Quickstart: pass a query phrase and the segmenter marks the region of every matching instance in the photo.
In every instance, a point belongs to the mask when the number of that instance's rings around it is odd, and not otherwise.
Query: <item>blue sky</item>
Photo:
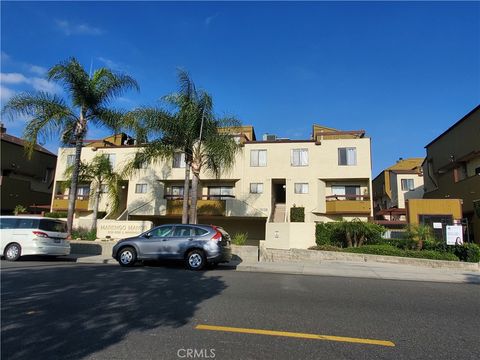
[[[480,2],[294,2],[290,3],[256,2],[179,2],[175,3],[153,2],[68,2],[34,3],[1,1],[1,28],[1,96],[3,104],[15,92],[42,90],[63,93],[58,86],[44,80],[44,69],[71,56],[78,58],[87,68],[107,66],[135,77],[141,86],[140,93],[128,92],[114,104],[127,110],[136,106],[157,104],[160,97],[177,89],[176,67],[188,69],[196,84],[213,94],[217,114],[234,114],[245,124],[254,124],[258,137],[267,132],[295,139],[309,138],[313,122],[345,130],[365,129],[372,140],[373,176],[402,157],[424,156],[425,145],[480,103]],[[6,123],[9,132],[21,136],[24,120]],[[107,130],[91,128],[89,138],[97,138],[108,134]],[[44,145],[55,152],[58,145],[53,139]]]

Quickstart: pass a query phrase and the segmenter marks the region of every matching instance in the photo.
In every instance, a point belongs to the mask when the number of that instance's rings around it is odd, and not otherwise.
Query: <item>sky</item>
[[[134,77],[140,85],[140,92],[126,92],[111,105],[127,110],[140,106],[161,105],[160,97],[178,90],[177,68],[186,69],[197,85],[212,94],[216,113],[220,116],[233,115],[247,125],[253,125],[258,139],[266,132],[293,139],[309,139],[313,123],[345,130],[364,129],[372,141],[373,177],[400,158],[425,156],[424,146],[480,103],[480,2],[15,2],[1,1],[1,101],[3,105],[13,94],[24,91],[46,91],[66,96],[59,85],[45,80],[45,70],[73,55],[89,70],[105,66]],[[21,136],[26,119],[3,120],[9,134]],[[109,130],[91,127],[87,138],[101,138],[110,134]],[[56,153],[59,142],[50,138],[44,145]]]

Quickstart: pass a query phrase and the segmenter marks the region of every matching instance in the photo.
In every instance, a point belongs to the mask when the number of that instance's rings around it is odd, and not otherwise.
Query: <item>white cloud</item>
[[[42,91],[52,93],[61,93],[61,87],[57,84],[49,81],[43,78],[37,77],[26,77],[25,75],[18,73],[0,73],[0,84],[16,84],[14,85],[22,84],[26,84],[30,85],[34,89],[38,91]]]
[[[221,14],[217,13],[216,14],[209,16],[206,18],[205,17],[204,24],[208,27],[211,23],[212,21],[220,15]]]
[[[0,82],[2,83],[13,84],[28,83],[28,79],[22,74],[18,73],[0,73]]]
[[[43,67],[35,65],[30,64],[26,66],[28,66],[29,71],[38,75],[44,75],[47,71],[47,69]]]
[[[75,35],[100,35],[104,32],[101,28],[94,27],[86,23],[74,24],[69,21],[65,20],[56,20],[56,24],[58,29],[62,31],[66,36]]]
[[[113,70],[118,71],[125,71],[128,67],[127,65],[117,62],[107,58],[102,57],[98,57],[97,59],[104,64],[105,64],[105,66]]]
[[[8,101],[12,96],[16,94],[17,93],[13,90],[2,85],[0,85],[0,100],[2,104]]]

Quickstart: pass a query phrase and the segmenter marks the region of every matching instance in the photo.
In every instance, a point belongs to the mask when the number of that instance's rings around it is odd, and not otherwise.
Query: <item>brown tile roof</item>
[[[22,139],[12,135],[4,133],[0,133],[0,137],[2,141],[4,141],[18,145],[24,147],[26,142],[26,141]],[[37,144],[34,146],[34,150],[42,152],[46,154],[51,155],[56,157],[58,155],[56,155],[45,148]]]
[[[424,158],[406,158],[408,159],[403,159],[399,161],[395,164],[385,170],[395,171],[399,171],[410,170],[412,171],[418,168],[420,168],[423,162]]]

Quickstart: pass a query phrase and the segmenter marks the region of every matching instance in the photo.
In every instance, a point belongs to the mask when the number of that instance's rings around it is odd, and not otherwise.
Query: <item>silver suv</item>
[[[118,261],[121,266],[133,266],[137,260],[148,260],[171,259],[184,260],[187,267],[191,270],[201,270],[208,264],[216,265],[216,264],[230,261],[232,257],[230,245],[230,237],[228,233],[220,227],[209,225],[201,225],[169,224],[156,227],[135,237],[132,237],[120,240],[113,248],[112,257]]]

